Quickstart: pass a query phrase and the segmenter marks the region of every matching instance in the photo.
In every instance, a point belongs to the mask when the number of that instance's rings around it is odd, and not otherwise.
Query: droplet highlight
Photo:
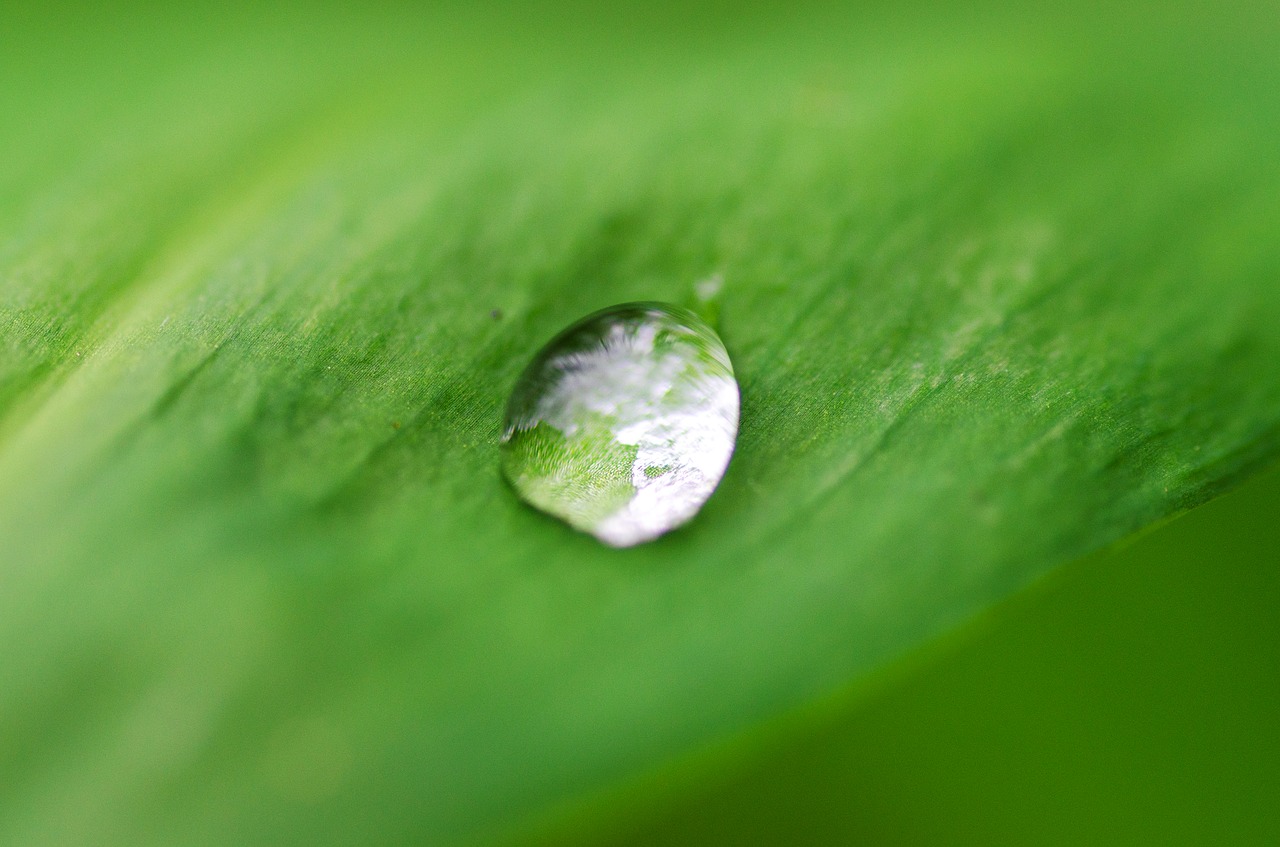
[[[503,473],[521,499],[614,547],[627,547],[654,539],[692,519],[716,488],[727,467],[736,443],[740,393],[726,349],[714,330],[690,311],[667,304],[647,302],[618,305],[589,315],[560,333],[537,354],[518,380],[508,404],[501,445]]]

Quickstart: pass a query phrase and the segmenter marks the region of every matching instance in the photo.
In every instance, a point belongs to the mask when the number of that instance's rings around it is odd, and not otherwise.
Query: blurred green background
[[[654,844],[1130,844],[1275,844],[1280,836],[1280,615],[1280,473],[1274,469],[1239,490],[1110,550],[1074,563],[859,689],[823,703],[810,714],[754,738],[729,754],[662,773],[648,786],[654,805],[637,807],[581,843]]]
[[[0,5],[0,845],[530,843],[1243,844],[1280,842],[1280,661],[1277,625],[1280,477],[1274,472],[1115,549],[1097,549],[1230,489],[1276,459],[1280,441],[1280,14],[1272,2],[1134,3],[611,4],[553,0],[526,4],[16,4]],[[743,438],[723,488],[689,529],[622,557],[520,508],[498,482],[494,431],[510,382],[541,340],[587,310],[629,299],[687,300],[698,278],[725,271],[723,331],[744,387]]]

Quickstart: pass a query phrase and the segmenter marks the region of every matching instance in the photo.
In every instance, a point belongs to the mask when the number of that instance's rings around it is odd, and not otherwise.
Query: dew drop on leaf
[[[739,412],[739,391],[725,347],[712,328],[690,311],[666,304],[648,302],[624,304],[596,312],[571,325],[546,345],[520,376],[508,404],[502,438],[502,469],[521,499],[614,547],[625,547],[652,540],[690,520],[710,497],[726,470],[735,445]]]

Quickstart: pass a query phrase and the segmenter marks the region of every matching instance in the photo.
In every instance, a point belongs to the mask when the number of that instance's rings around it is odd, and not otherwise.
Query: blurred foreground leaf
[[[1280,442],[1280,182],[1276,20],[1267,8],[988,10],[956,15],[925,6],[863,12],[653,8],[626,13],[566,2],[521,8],[241,9],[213,7],[7,11],[0,26],[0,580],[0,842],[58,845],[436,843],[519,835],[680,756],[849,684],[1067,560],[1213,495],[1275,453]],[[719,493],[690,527],[640,550],[612,551],[520,506],[499,481],[495,443],[503,401],[527,356],[566,323],[598,307],[637,298],[688,302],[700,280],[722,276],[721,330],[744,390],[740,448]]]

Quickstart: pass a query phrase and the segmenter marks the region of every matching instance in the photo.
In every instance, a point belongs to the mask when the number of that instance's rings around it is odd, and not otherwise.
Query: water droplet
[[[736,442],[740,394],[727,353],[717,334],[691,311],[660,303],[628,303],[594,313],[567,328],[541,350],[520,377],[509,401],[502,439],[502,470],[523,500],[612,546],[624,547],[651,540],[689,521],[709,498],[726,470]]]

